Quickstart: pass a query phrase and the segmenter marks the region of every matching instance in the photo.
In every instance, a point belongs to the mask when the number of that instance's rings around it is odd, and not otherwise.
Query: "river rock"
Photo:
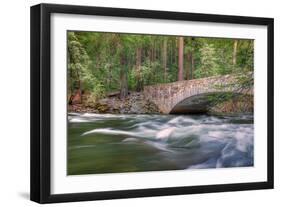
[[[120,98],[115,96],[102,99],[92,104],[91,105],[87,102],[84,102],[88,104],[70,105],[69,106],[69,111],[72,112],[81,112],[100,113],[129,114],[156,114],[160,113],[158,107],[153,103],[146,99],[143,93],[141,92],[132,92],[124,99],[120,99]]]

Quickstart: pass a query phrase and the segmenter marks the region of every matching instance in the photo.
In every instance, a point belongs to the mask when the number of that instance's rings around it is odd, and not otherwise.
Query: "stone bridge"
[[[144,88],[144,94],[147,99],[156,104],[161,112],[165,114],[188,113],[200,113],[207,112],[210,105],[216,95],[221,95],[230,94],[239,95],[244,94],[253,95],[253,88],[247,89],[240,89],[237,83],[237,76],[233,75],[225,75],[223,76],[216,76],[198,79],[178,81],[176,82],[161,84],[146,86]],[[254,76],[251,73],[250,76]]]

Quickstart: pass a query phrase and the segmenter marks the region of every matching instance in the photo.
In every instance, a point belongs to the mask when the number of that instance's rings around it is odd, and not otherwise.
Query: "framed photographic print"
[[[188,13],[63,5],[41,4],[31,7],[31,200],[41,203],[93,200],[170,195],[202,193],[273,188],[273,19],[267,18]]]

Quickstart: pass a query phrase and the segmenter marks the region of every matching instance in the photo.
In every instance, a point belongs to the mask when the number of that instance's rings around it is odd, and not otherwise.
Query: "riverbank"
[[[229,100],[216,104],[209,109],[208,114],[213,115],[218,115],[218,116],[222,115],[226,115],[230,116],[242,114],[253,114],[254,112],[254,106],[253,97],[249,96],[245,96],[238,98]]]
[[[87,97],[83,97],[84,101],[83,100],[83,104],[80,104],[68,105],[68,112],[100,113],[102,114],[106,113],[121,114],[159,114],[161,113],[157,106],[156,105],[145,98],[143,93],[139,92],[131,92],[125,99],[121,99],[117,96],[112,97],[108,97],[95,102],[91,102],[87,101]]]
[[[147,99],[142,92],[132,92],[124,99],[120,99],[117,95],[109,97],[104,98],[94,102],[89,101],[89,96],[84,95],[82,101],[84,103],[68,105],[68,112],[87,113],[98,113],[103,114],[107,113],[116,114],[162,114],[157,105],[156,105]],[[209,107],[208,114],[215,115],[226,115],[249,114],[253,114],[254,105],[253,102],[253,97],[249,96],[249,97],[245,96],[245,97],[233,99],[217,103]]]

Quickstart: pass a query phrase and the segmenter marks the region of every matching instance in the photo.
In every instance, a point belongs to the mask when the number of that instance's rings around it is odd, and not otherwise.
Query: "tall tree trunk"
[[[195,53],[191,52],[191,64],[190,62],[191,68],[191,79],[194,79],[195,63],[194,54]]]
[[[109,71],[107,83],[107,88],[110,89],[112,81],[112,66],[110,63],[109,70]]]
[[[191,52],[189,51],[188,50],[187,54],[186,58],[187,56],[186,69],[186,80],[187,80],[191,79],[190,75],[191,73],[192,64],[191,59]]]
[[[164,36],[163,47],[163,59],[162,57],[163,62],[164,76],[164,82],[166,82],[167,78],[167,40]]]
[[[195,63],[194,51],[195,45],[194,46],[195,42],[194,40],[195,40],[192,36],[191,40],[191,44],[190,42],[192,48],[190,54],[190,75],[191,79],[194,79]]]
[[[183,61],[184,49],[183,51],[184,47],[184,39],[183,37],[179,37],[178,40],[178,81],[180,81],[184,79],[183,76]]]
[[[151,62],[154,62],[154,43],[152,44],[151,55]]]
[[[179,58],[178,53],[178,38],[176,38],[175,41],[174,50],[173,55],[174,53],[173,57],[174,55],[174,64],[177,65],[178,65],[178,56]]]
[[[172,43],[170,39],[169,44],[169,68],[170,66],[170,69],[173,64],[173,43],[172,45],[173,41]]]
[[[148,61],[149,66],[151,66],[152,60],[152,55],[151,57],[152,51],[151,49],[148,49],[148,59],[149,63]]]
[[[192,76],[192,63],[191,58],[192,60],[191,56],[192,58],[192,51],[190,49],[187,51],[186,58],[186,80],[188,80],[192,79],[191,74]],[[189,37],[187,39],[187,44],[190,46],[192,46],[192,39],[193,38]]]
[[[238,40],[234,40],[233,46],[233,50],[232,63],[234,65],[236,65],[237,61],[237,50]]]
[[[73,78],[73,70],[69,68],[69,77],[66,79],[69,81],[68,86],[69,92],[69,96],[68,103],[71,104],[72,104],[73,92],[74,88],[73,87],[73,80],[72,82]],[[71,56],[71,55],[68,55],[69,59],[68,62],[69,60],[68,64],[72,61]],[[69,54],[72,52],[69,50],[69,46],[68,48],[68,52]]]
[[[120,69],[120,83],[121,81],[120,90],[120,98],[123,99],[127,97],[128,93],[128,82],[127,77],[126,62],[126,58],[122,51],[121,53],[120,58],[121,71]]]
[[[140,48],[137,48],[136,53],[136,80],[137,78],[136,82],[137,80],[136,87],[136,91],[138,91],[138,92],[142,90],[142,86],[141,73],[141,68],[142,52],[142,48],[138,47]]]
[[[78,80],[78,90],[74,93],[76,93],[74,97],[75,101],[73,99],[73,102],[80,103],[82,103],[82,84],[79,71],[76,69],[77,76]]]
[[[68,102],[70,105],[75,104],[81,104],[82,102],[82,89],[80,75],[77,69],[76,71],[76,75],[78,87],[74,92],[74,94],[71,94],[71,95]]]

